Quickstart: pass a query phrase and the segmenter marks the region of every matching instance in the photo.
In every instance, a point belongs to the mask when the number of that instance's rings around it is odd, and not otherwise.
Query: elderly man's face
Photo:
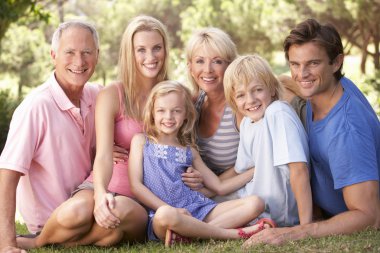
[[[89,80],[95,69],[98,58],[98,49],[97,49],[91,32],[87,29],[78,26],[74,26],[68,28],[62,32],[57,52],[52,51],[51,54],[55,67],[55,72],[56,78],[65,92],[74,92],[82,89],[85,83]]]

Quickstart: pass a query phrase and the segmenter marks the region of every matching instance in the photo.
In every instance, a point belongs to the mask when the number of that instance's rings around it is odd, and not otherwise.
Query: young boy
[[[233,61],[227,69],[224,78],[224,87],[227,100],[235,112],[240,112],[245,116],[240,125],[240,140],[235,169],[238,174],[252,167],[256,168],[253,179],[239,192],[241,198],[248,195],[259,195],[266,203],[266,210],[262,216],[271,218],[280,226],[292,226],[300,223],[305,224],[310,223],[312,219],[312,202],[309,178],[308,161],[309,159],[307,137],[303,126],[296,114],[289,104],[278,100],[281,88],[271,69],[266,61],[257,55],[249,55],[240,57]]]

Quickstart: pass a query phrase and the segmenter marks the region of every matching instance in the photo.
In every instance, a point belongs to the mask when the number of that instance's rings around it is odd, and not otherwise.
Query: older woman
[[[236,46],[228,35],[223,31],[217,28],[210,27],[199,30],[194,33],[187,44],[186,51],[188,70],[188,75],[194,90],[196,97],[196,107],[199,116],[196,125],[198,138],[197,142],[203,160],[212,171],[223,178],[229,177],[235,174],[234,170],[227,170],[235,165],[239,139],[239,132],[238,128],[242,117],[241,115],[234,115],[231,108],[227,103],[224,93],[223,82],[224,74],[227,67],[237,56]],[[194,173],[185,173],[183,179],[189,186],[198,178]],[[234,193],[224,197],[217,196],[214,200],[221,201],[238,197]]]

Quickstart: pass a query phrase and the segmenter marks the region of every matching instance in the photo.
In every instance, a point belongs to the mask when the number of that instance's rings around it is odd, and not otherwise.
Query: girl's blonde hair
[[[169,79],[168,78],[169,53],[168,36],[165,26],[158,20],[149,16],[141,15],[132,19],[128,25],[122,36],[119,54],[118,73],[119,80],[123,83],[125,94],[125,106],[127,115],[135,119],[142,120],[142,111],[137,100],[137,95],[140,87],[136,79],[137,66],[136,68],[133,39],[135,34],[142,31],[154,31],[159,33],[163,39],[165,54],[164,64],[163,65],[157,76],[157,82]]]
[[[183,85],[176,81],[170,80],[166,80],[168,81],[163,81],[154,86],[148,98],[144,111],[144,116],[143,120],[144,126],[144,130],[148,138],[156,142],[158,137],[159,133],[155,126],[154,117],[154,104],[157,99],[166,95],[173,92],[179,94],[184,102],[186,113],[185,119],[177,134],[177,138],[180,144],[184,146],[189,146],[196,147],[195,140],[196,139],[194,127],[195,122],[196,118],[196,111],[193,103],[191,94],[189,89]]]
[[[247,86],[251,81],[257,80],[263,83],[269,89],[272,94],[274,93],[273,100],[278,100],[282,91],[280,84],[278,80],[275,76],[272,70],[267,61],[258,55],[247,55],[243,56],[240,56],[231,63],[227,68],[225,72],[223,83],[224,83],[224,90],[227,101],[236,114],[238,110],[237,106],[235,102],[235,91],[236,87],[242,85]]]
[[[186,49],[186,55],[187,63],[190,64],[196,50],[202,47],[207,49],[207,51],[214,51],[229,64],[237,57],[237,51],[236,46],[231,39],[229,35],[220,29],[213,27],[207,27],[199,30],[193,33],[187,44]],[[198,93],[199,87],[194,79],[191,74],[189,68],[188,69],[187,74],[192,86],[195,93]]]

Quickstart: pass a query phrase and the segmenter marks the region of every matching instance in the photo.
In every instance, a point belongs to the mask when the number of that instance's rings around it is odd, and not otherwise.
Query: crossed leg
[[[187,237],[207,239],[209,238],[220,239],[239,239],[241,236],[236,228],[246,225],[264,211],[264,204],[263,200],[255,196],[251,196],[245,198],[228,201],[218,204],[206,217],[204,221],[201,221],[193,217],[184,214],[177,209],[169,206],[163,206],[158,209],[153,219],[153,228],[155,233],[161,240],[165,240],[166,230],[169,229],[179,234]],[[244,228],[244,232],[248,234],[258,229],[259,225],[255,225]]]
[[[50,244],[58,244],[66,246],[85,245],[93,244],[99,246],[105,246],[114,245],[122,241],[141,241],[145,239],[145,231],[147,220],[147,214],[145,209],[134,200],[124,196],[115,196],[116,205],[113,212],[121,221],[120,225],[114,229],[106,229],[96,224],[93,215],[94,205],[93,190],[82,190],[66,201],[54,211],[41,232],[41,234],[34,238],[17,238],[18,247],[25,249],[35,248]]]

